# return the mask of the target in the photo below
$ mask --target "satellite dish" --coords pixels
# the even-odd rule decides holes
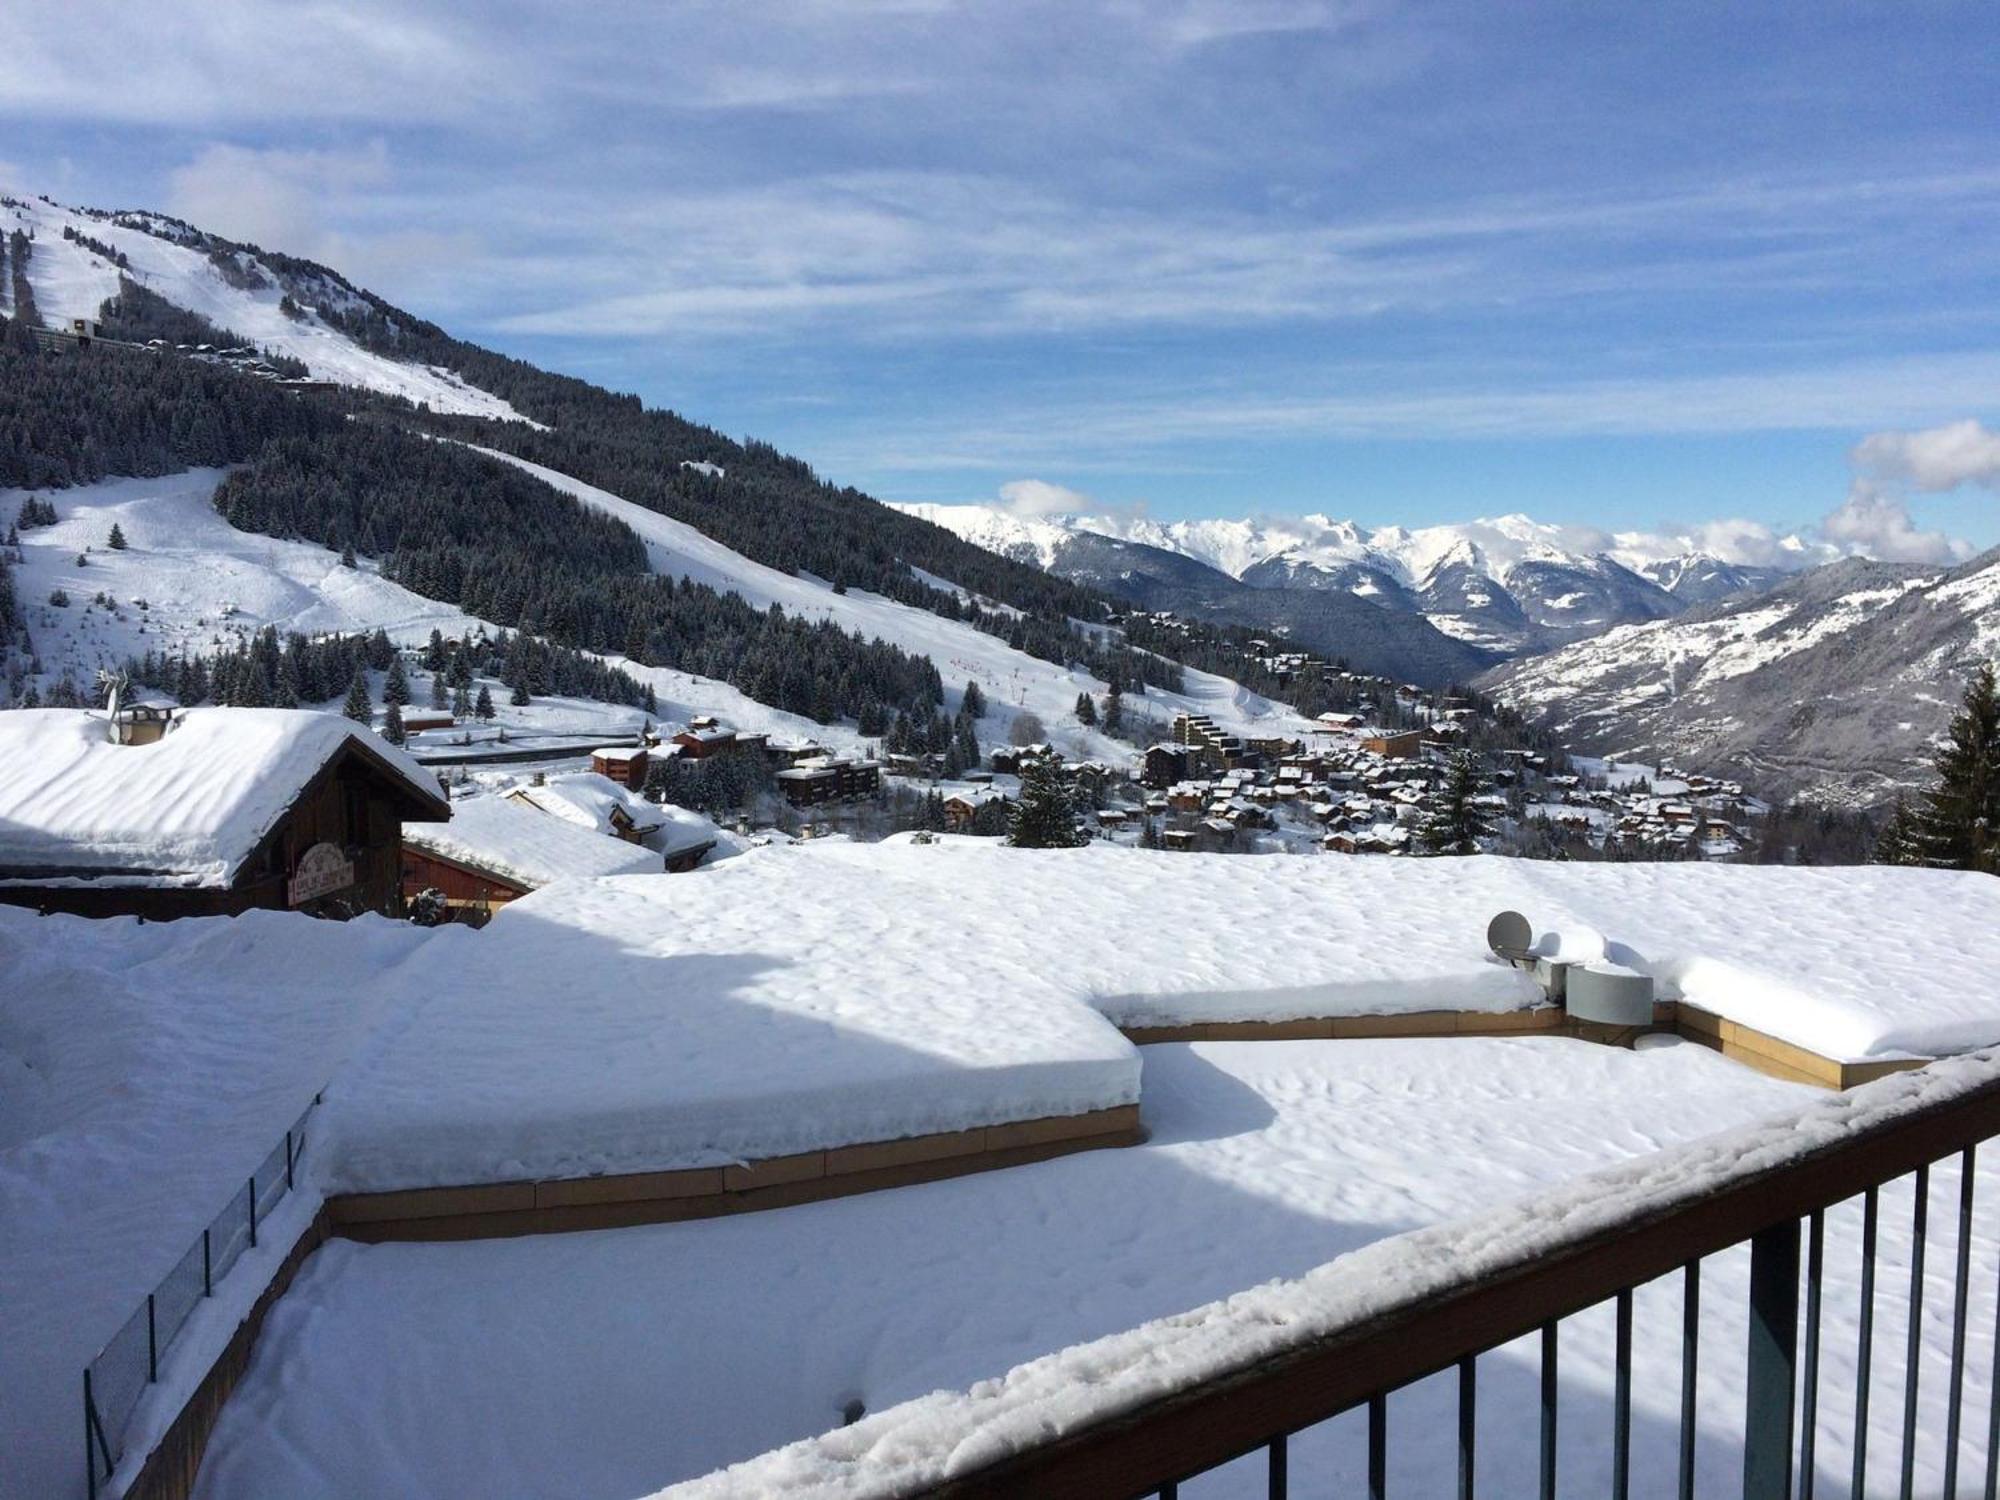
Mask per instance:
[[[1511,960],[1527,957],[1533,941],[1533,930],[1527,919],[1519,913],[1509,910],[1496,915],[1488,924],[1486,938],[1490,949],[1499,956]]]

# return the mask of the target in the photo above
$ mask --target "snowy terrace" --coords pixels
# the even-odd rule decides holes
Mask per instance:
[[[769,847],[687,875],[559,883],[507,907],[484,932],[305,923],[273,915],[145,927],[0,913],[0,955],[25,979],[0,1004],[0,1281],[49,1293],[0,1303],[6,1346],[37,1351],[20,1399],[0,1419],[0,1488],[65,1495],[77,1480],[76,1373],[318,1088],[327,1094],[301,1215],[327,1194],[707,1169],[1142,1104],[1150,1142],[971,1177],[724,1219],[461,1245],[329,1245],[281,1301],[204,1470],[205,1495],[641,1493],[830,1427],[850,1398],[874,1410],[1219,1298],[1405,1230],[1441,1223],[1705,1133],[1800,1108],[1814,1096],[1687,1045],[1632,1053],[1549,1037],[1132,1046],[1119,1026],[1447,1010],[1502,1013],[1536,1003],[1538,990],[1484,953],[1485,919],[1512,906],[1563,944],[1652,972],[1665,994],[1847,1057],[1960,1051],[2000,1040],[2000,895],[1991,880],[1909,871],[1208,858],[1105,848],[1037,853],[951,839]],[[1564,1367],[1582,1402],[1599,1401],[1606,1364],[1586,1336]],[[198,1317],[175,1359],[213,1361],[218,1343]],[[1708,1419],[1728,1453],[1726,1382]],[[138,1452],[164,1419],[142,1408]]]

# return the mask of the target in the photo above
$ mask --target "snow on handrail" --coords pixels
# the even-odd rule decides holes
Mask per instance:
[[[1595,1172],[1492,1212],[1391,1237],[1348,1253],[1299,1278],[1266,1283],[1210,1305],[1040,1358],[965,1391],[933,1393],[865,1417],[855,1424],[658,1491],[653,1500],[716,1500],[813,1495],[878,1500],[931,1492],[986,1493],[984,1471],[1005,1465],[992,1494],[1022,1482],[1016,1460],[1123,1425],[1156,1431],[1155,1412],[1175,1422],[1192,1399],[1263,1379],[1266,1399],[1301,1364],[1333,1343],[1356,1379],[1373,1378],[1380,1390],[1445,1366],[1460,1353],[1389,1379],[1380,1361],[1354,1352],[1370,1337],[1369,1355],[1406,1340],[1411,1324],[1446,1307],[1465,1311],[1481,1296],[1515,1297],[1519,1305],[1498,1316],[1521,1326],[1463,1352],[1483,1350],[1637,1283],[1578,1278],[1572,1306],[1552,1306],[1547,1289],[1595,1255],[1631,1272],[1634,1244],[1657,1240],[1657,1275],[2000,1133],[2000,1048],[1938,1061],[1816,1102],[1800,1113],[1718,1134]],[[1543,1302],[1518,1297],[1533,1282]],[[1208,1454],[1211,1464],[1244,1449]]]

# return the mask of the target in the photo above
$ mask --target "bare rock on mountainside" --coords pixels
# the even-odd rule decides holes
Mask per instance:
[[[2000,547],[1950,569],[1850,560],[1814,569],[1763,595],[1692,610],[1676,619],[1621,629],[1539,658],[1510,662],[1486,675],[1480,685],[1555,731],[1579,749],[1671,761],[1690,769],[1729,769],[1767,794],[1856,807],[1879,805],[1922,781],[1931,744],[1946,726],[1967,677],[1979,662],[2000,658]]]

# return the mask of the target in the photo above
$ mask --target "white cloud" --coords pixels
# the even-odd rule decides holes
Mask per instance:
[[[1091,501],[1084,494],[1064,486],[1036,479],[1024,479],[1001,484],[999,491],[1002,506],[1016,516],[1029,519],[1053,516],[1086,513],[1091,507]]]
[[[1886,481],[1906,483],[1926,492],[1944,492],[1969,484],[2000,489],[2000,436],[1972,418],[1951,424],[1915,432],[1880,432],[1865,438],[1853,451],[1853,462],[1861,472]]]
[[[1822,521],[1823,535],[1849,550],[1891,561],[1950,563],[1972,555],[1972,544],[1943,532],[1918,529],[1906,499],[1910,490],[1938,494],[1971,484],[2000,489],[2000,437],[1972,418],[1953,423],[1914,431],[1880,431],[1865,437],[1849,454],[1857,473],[1845,502]]]
[[[498,109],[517,92],[532,55],[501,52],[477,16],[427,21],[410,5],[371,0],[202,0],[200,4],[130,5],[117,0],[67,0],[10,8],[8,45],[0,51],[0,110],[12,115],[176,125],[264,119],[435,120],[468,116],[482,105]]]
[[[1822,533],[1831,541],[1854,553],[1887,561],[1938,564],[1957,562],[1973,553],[1971,544],[1942,532],[1918,530],[1905,500],[1864,477],[1856,480],[1846,501],[1821,522]]]
[[[330,234],[325,217],[329,198],[386,184],[390,176],[387,147],[379,140],[357,151],[254,150],[227,144],[212,145],[169,175],[167,207],[171,213],[211,232],[295,254],[317,258]]]
[[[430,280],[456,274],[480,249],[476,237],[464,231],[442,232],[399,227],[372,234],[335,225],[349,211],[395,214],[386,196],[395,177],[387,147],[379,140],[350,150],[254,150],[230,144],[213,144],[170,174],[166,207],[172,214],[209,231],[326,264],[360,284],[390,296],[409,296]]]

